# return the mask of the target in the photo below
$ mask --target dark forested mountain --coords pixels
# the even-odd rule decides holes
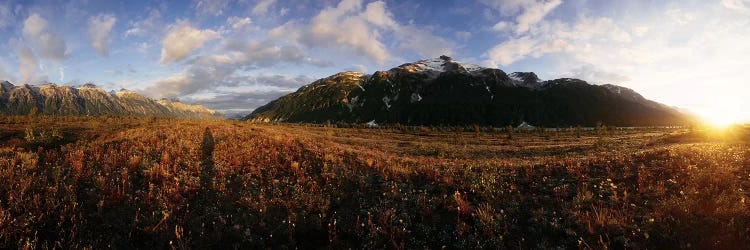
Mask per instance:
[[[518,124],[524,121],[535,125],[552,126],[590,126],[600,123],[619,126],[671,125],[688,123],[691,117],[672,108],[644,98],[633,90],[615,85],[592,85],[582,80],[566,78],[546,81],[542,81],[533,72],[518,72],[507,74],[501,70],[456,62],[450,57],[443,57],[408,63],[386,71],[378,71],[371,75],[357,72],[343,72],[314,82],[257,109],[244,119],[258,121],[311,122],[355,122],[396,123],[416,125],[455,125],[478,124],[498,126]]]
[[[199,105],[191,105],[165,99],[156,101],[132,91],[125,90],[108,92],[91,84],[87,84],[80,87],[63,86],[52,84],[37,86],[26,85],[16,86],[4,80],[0,85],[0,113],[5,114],[23,115],[33,113],[51,115],[102,115],[125,116],[148,116],[205,119],[221,118],[222,114]]]

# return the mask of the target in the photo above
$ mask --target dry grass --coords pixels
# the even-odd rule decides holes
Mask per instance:
[[[747,128],[718,132],[659,129],[591,131],[515,131],[510,137],[505,130],[432,128],[341,128],[288,125],[264,125],[225,121],[216,122],[123,118],[0,117],[0,192],[0,248],[321,248],[534,248],[743,248],[750,239],[750,210],[747,205],[750,186],[750,151]]]

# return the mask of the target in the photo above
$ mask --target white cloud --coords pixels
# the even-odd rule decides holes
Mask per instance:
[[[243,116],[248,114],[254,109],[267,103],[281,96],[294,91],[303,85],[311,83],[314,79],[304,76],[294,76],[275,74],[258,74],[256,75],[248,75],[241,77],[242,84],[235,86],[223,87],[219,87],[209,90],[201,91],[197,93],[180,97],[180,100],[188,102],[196,102],[213,109],[218,110],[226,115],[230,115],[239,113]]]
[[[705,1],[689,5],[681,5],[679,9],[673,9],[674,5],[666,5],[648,12],[638,12],[643,5],[637,4],[618,6],[614,13],[607,13],[608,16],[589,16],[582,14],[572,21],[563,19],[542,20],[521,34],[515,34],[483,54],[491,66],[511,64],[520,60],[543,57],[546,64],[543,68],[534,69],[549,77],[563,76],[580,78],[599,83],[615,83],[634,89],[648,98],[695,111],[717,109],[711,107],[717,97],[727,96],[750,100],[744,81],[749,77],[746,70],[750,65],[744,57],[750,53],[750,44],[742,42],[750,39],[750,16],[737,14],[744,4],[730,1],[721,6],[716,2]],[[741,115],[750,120],[750,111],[744,111]]]
[[[345,49],[358,55],[366,57],[379,64],[384,64],[389,60],[393,59],[390,52],[382,39],[385,34],[394,34],[394,47],[415,52],[421,55],[433,56],[443,54],[452,54],[454,45],[450,40],[433,35],[424,28],[411,25],[403,25],[396,22],[384,1],[376,1],[363,6],[362,0],[344,0],[334,7],[328,7],[324,9],[311,19],[309,25],[296,21],[290,21],[269,31],[269,36],[273,38],[282,38],[301,43],[310,48],[320,48]]]
[[[168,34],[162,39],[161,63],[170,63],[178,61],[184,58],[192,51],[201,48],[206,41],[212,40],[218,38],[219,33],[213,30],[209,29],[200,30],[191,26],[187,21],[179,20],[168,28]]]
[[[486,55],[489,59],[486,64],[494,66],[499,64],[504,65],[510,64],[525,57],[535,51],[538,47],[538,41],[534,40],[527,36],[506,41],[494,47],[487,52]]]
[[[501,21],[497,23],[492,27],[492,30],[500,32],[505,32],[513,29],[513,23],[505,21]]]
[[[237,86],[248,82],[249,77],[240,73],[260,67],[269,67],[280,63],[307,64],[323,67],[330,66],[330,62],[314,59],[306,55],[303,49],[294,45],[277,45],[271,40],[259,41],[237,40],[229,40],[224,42],[218,53],[201,55],[186,61],[187,68],[182,72],[153,82],[145,91],[155,97],[172,97],[190,95],[202,91],[229,86]]]
[[[146,88],[143,92],[153,97],[174,97],[183,94],[183,91],[189,91],[190,94],[195,91],[194,85],[199,84],[188,76],[181,74],[164,78],[159,80],[150,86]]]
[[[138,22],[133,22],[130,29],[126,30],[124,34],[125,37],[134,36],[144,36],[150,34],[155,33],[162,29],[161,15],[158,10],[150,10],[148,17]]]
[[[136,49],[138,52],[146,54],[152,46],[150,43],[146,42],[141,42],[136,44]]]
[[[344,70],[349,71],[361,72],[365,73],[368,72],[368,67],[364,65],[360,64],[356,64],[349,67]]]
[[[637,26],[633,28],[632,29],[632,34],[639,37],[643,36],[649,32],[651,28],[648,26]]]
[[[522,10],[526,6],[537,2],[537,0],[479,0],[479,2],[500,11],[501,14],[507,16],[513,15],[517,13]]]
[[[194,0],[195,4],[195,8],[198,14],[205,15],[219,16],[223,14],[225,9],[229,6],[230,0]]]
[[[227,24],[234,30],[239,30],[244,29],[244,28],[252,23],[251,19],[249,17],[239,18],[241,17],[232,16],[227,19]]]
[[[515,27],[512,29],[518,34],[526,32],[530,29],[529,28],[541,21],[553,10],[562,3],[562,0],[480,0],[480,2],[498,10],[502,16],[515,16]],[[500,21],[493,26],[493,30],[500,31],[508,31],[513,24],[507,21]]]
[[[453,55],[455,44],[448,40],[425,31],[424,30],[412,25],[405,26],[401,26],[395,30],[395,36],[400,41],[399,48],[413,51],[423,57],[427,58],[427,57],[431,58],[443,55]]]
[[[62,62],[66,57],[66,42],[54,32],[53,33],[48,25],[48,21],[37,14],[31,14],[24,22],[22,33],[24,38],[28,40],[39,57],[52,60],[56,62]]]
[[[584,64],[579,67],[571,69],[561,74],[562,77],[574,78],[581,79],[595,83],[608,83],[619,84],[631,80],[628,76],[617,73],[605,71],[591,64]]]
[[[95,17],[91,17],[88,23],[89,27],[88,32],[89,38],[91,41],[92,46],[96,51],[99,54],[103,56],[109,56],[109,45],[111,41],[110,33],[117,19],[112,15],[106,15],[102,14]]]
[[[297,21],[293,20],[285,23],[281,25],[271,29],[267,32],[269,37],[275,39],[286,39],[294,41],[300,40],[302,35],[301,33],[304,32],[303,28],[304,25]]]
[[[302,37],[302,42],[309,46],[317,47],[318,46],[329,47],[339,45],[344,45],[354,50],[358,53],[366,56],[379,63],[384,63],[390,56],[384,44],[380,40],[380,31],[377,26],[373,25],[364,17],[358,15],[362,7],[362,0],[343,0],[335,7],[329,7],[323,10],[311,20],[311,24]],[[376,2],[370,4],[376,4]]]
[[[584,16],[578,19],[574,25],[561,22],[541,22],[525,35],[518,37],[512,37],[489,50],[485,55],[487,59],[486,64],[494,66],[499,65],[507,65],[528,57],[539,57],[546,54],[558,52],[576,52],[578,57],[584,57],[590,54],[593,46],[600,46],[609,47],[614,43],[621,44],[630,42],[632,38],[629,32],[616,24],[609,18],[589,18]]]
[[[723,6],[729,9],[742,12],[748,12],[749,10],[747,6],[746,5],[746,0],[722,0],[721,3]]]
[[[393,16],[387,9],[385,2],[380,1],[376,1],[371,3],[367,5],[365,11],[359,15],[370,23],[374,24],[375,26],[389,28],[394,28],[399,25],[394,21]]]
[[[274,65],[280,63],[305,63],[321,67],[330,66],[332,63],[311,58],[306,55],[303,49],[295,45],[277,45],[273,40],[266,40],[261,42],[240,40],[230,40],[225,43],[224,54],[220,55],[223,60],[217,60],[233,64],[257,67]]]
[[[28,83],[35,84],[45,82],[47,81],[47,77],[40,69],[39,61],[38,60],[30,48],[27,46],[19,43],[17,53],[19,61],[19,70],[21,74],[22,80],[24,84]]]
[[[521,33],[528,31],[531,26],[537,23],[543,19],[549,12],[561,4],[563,0],[552,0],[548,1],[533,1],[533,4],[526,6],[524,11],[516,19],[517,23],[516,32]]]
[[[463,41],[467,41],[468,39],[472,37],[473,34],[471,32],[467,31],[457,31],[455,34],[457,38]]]
[[[275,0],[260,0],[254,7],[250,12],[254,15],[265,15],[270,7],[271,6],[277,1]]]
[[[219,36],[225,37],[209,50],[185,60],[185,69],[181,72],[158,79],[140,90],[154,97],[179,97],[204,96],[208,93],[214,93],[218,99],[209,105],[217,108],[235,110],[242,107],[227,104],[224,100],[236,102],[240,98],[249,98],[253,103],[240,102],[247,108],[254,108],[270,100],[312,81],[309,77],[302,79],[276,76],[248,75],[250,71],[260,68],[268,68],[278,64],[309,65],[321,67],[330,67],[334,63],[309,56],[308,50],[318,48],[341,50],[363,56],[379,63],[385,63],[391,55],[382,39],[385,34],[393,38],[392,47],[397,50],[412,51],[420,55],[433,56],[452,53],[452,49],[455,45],[450,41],[432,34],[429,28],[418,27],[411,24],[402,25],[396,21],[384,2],[378,1],[363,5],[362,0],[345,0],[332,7],[325,8],[308,21],[298,19],[290,21],[267,32],[267,36],[256,39],[247,32],[252,20],[247,17],[228,17],[226,24],[217,30],[201,30],[182,20],[170,26],[162,42],[163,46],[162,63],[178,61],[187,57],[193,51],[203,47],[203,43]],[[272,88],[273,92],[242,94],[237,91],[249,88],[257,91],[258,86]]]
[[[686,12],[680,9],[671,9],[666,12],[667,17],[668,17],[673,21],[681,25],[689,24],[691,22],[695,19],[694,15],[689,12]]]
[[[15,18],[11,10],[10,2],[6,2],[4,3],[0,3],[0,29],[11,26],[13,23]]]
[[[188,62],[188,67],[182,72],[156,81],[143,90],[153,97],[174,97],[194,94],[201,91],[214,90],[221,88],[241,86],[252,82],[279,87],[285,87],[285,82],[279,79],[271,80],[267,78],[254,78],[240,73],[246,69],[261,66],[267,66],[281,62],[314,63],[310,58],[306,57],[300,48],[286,46],[282,47],[266,46],[267,44],[254,43],[243,41],[238,41],[233,44],[229,44],[230,48],[225,48],[225,54],[219,54],[199,56]],[[296,80],[294,86],[286,86],[288,88],[298,88],[300,83]],[[258,79],[265,79],[269,82],[257,82]]]

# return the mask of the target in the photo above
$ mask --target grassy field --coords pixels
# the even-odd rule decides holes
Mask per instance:
[[[750,242],[750,129],[741,126],[723,130],[689,129],[624,129],[602,128],[591,131],[568,129],[560,131],[513,131],[477,127],[457,128],[399,127],[385,128],[339,128],[315,126],[253,124],[233,121],[190,121],[182,120],[66,117],[4,117],[0,117],[0,248],[386,248],[390,249],[575,248],[695,248],[740,249]]]

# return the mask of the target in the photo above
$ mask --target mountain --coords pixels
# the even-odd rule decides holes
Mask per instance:
[[[359,123],[396,123],[414,125],[460,125],[477,124],[498,126],[515,125],[525,122],[538,126],[593,126],[599,123],[618,126],[640,126],[685,124],[692,120],[689,116],[667,106],[646,99],[631,89],[614,85],[592,85],[582,80],[567,78],[545,81],[540,80],[533,72],[518,72],[507,74],[502,70],[460,63],[447,56],[404,64],[386,71],[378,71],[371,75],[357,72],[343,72],[316,81],[255,110],[243,119],[257,121],[310,122],[317,123],[341,121]]]
[[[222,114],[199,105],[191,105],[165,99],[156,101],[132,91],[124,90],[109,92],[92,84],[88,84],[78,87],[64,86],[53,84],[34,86],[28,85],[16,86],[4,80],[0,85],[0,114],[24,115],[36,112],[40,114],[55,115],[85,115],[146,116],[203,119],[210,119],[223,118]]]

